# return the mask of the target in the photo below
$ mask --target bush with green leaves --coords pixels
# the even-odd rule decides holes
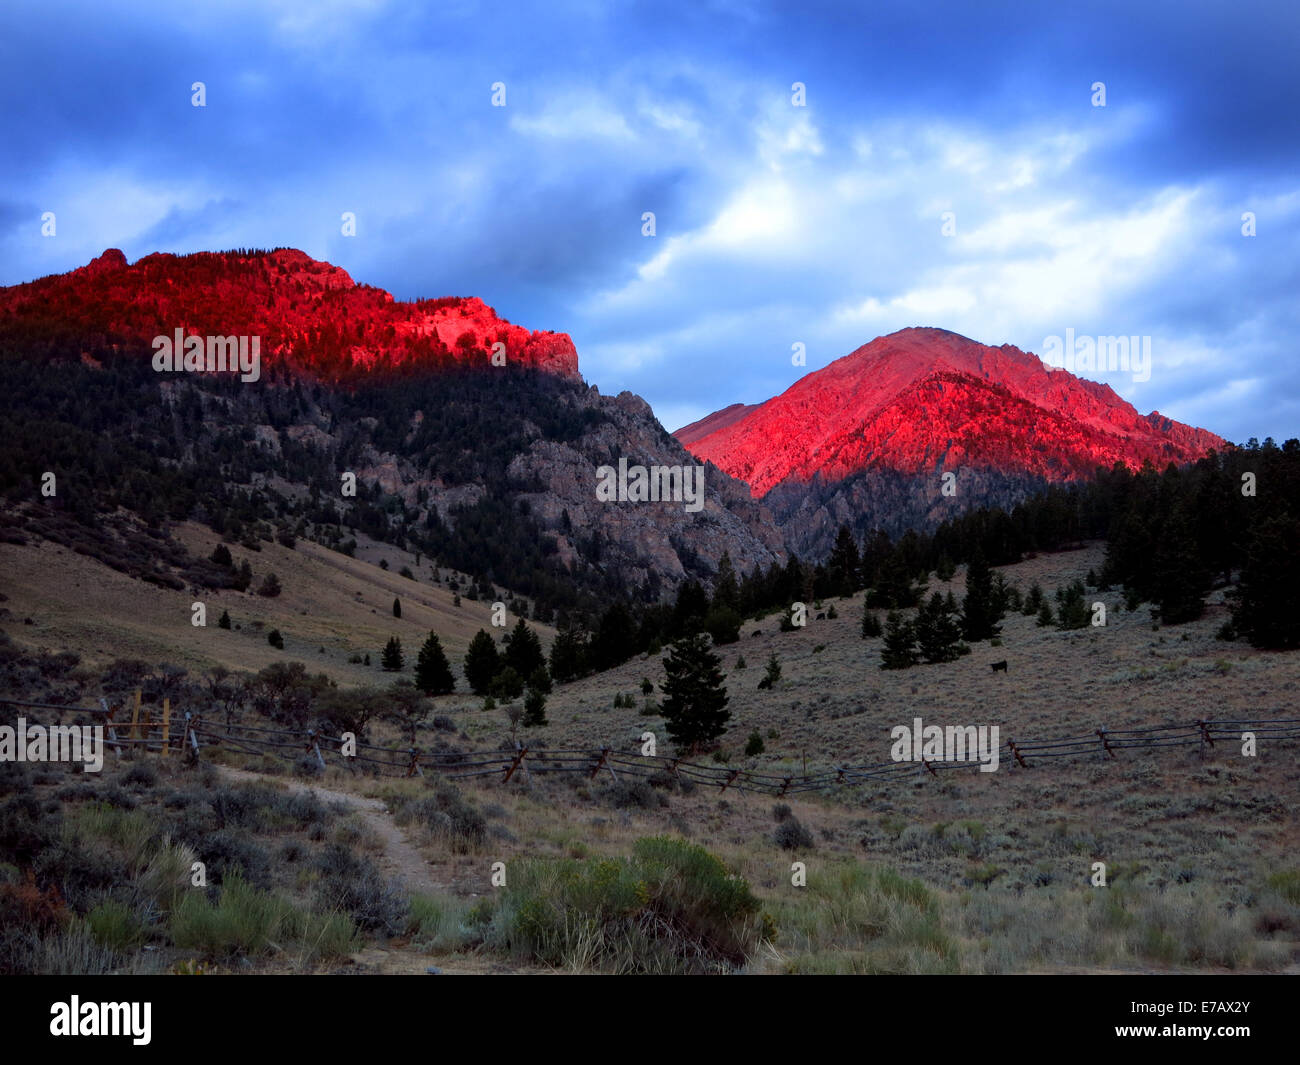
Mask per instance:
[[[745,880],[730,873],[719,859],[698,846],[666,836],[637,840],[630,857],[581,860],[534,859],[512,864],[511,875],[485,936],[489,947],[508,951],[517,957],[573,970],[613,973],[697,973],[730,971],[742,965],[775,930]]]

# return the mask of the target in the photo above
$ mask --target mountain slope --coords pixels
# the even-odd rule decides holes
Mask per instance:
[[[713,467],[706,474],[702,510],[666,502],[600,502],[596,469],[603,465],[683,466],[695,463],[637,396],[606,397],[580,380],[572,344],[564,334],[534,333],[503,321],[474,299],[395,304],[386,293],[354,284],[343,272],[294,252],[148,256],[132,268],[110,253],[76,272],[0,291],[0,495],[0,540],[55,540],[164,587],[230,587],[231,574],[189,555],[169,534],[174,523],[194,519],[253,551],[260,541],[305,538],[345,551],[359,533],[401,547],[476,578],[479,595],[504,588],[530,599],[544,619],[561,610],[588,613],[618,595],[657,601],[686,578],[710,579],[724,551],[741,572],[786,558],[772,515],[742,485]],[[261,329],[269,372],[248,383],[229,373],[159,373],[153,369],[150,339],[177,327],[229,335]],[[56,472],[58,493],[45,499],[35,470]],[[482,344],[504,342],[507,364],[492,365]],[[463,330],[451,349],[441,345],[439,329]],[[356,494],[345,491],[346,474],[356,474]]]
[[[1120,462],[1136,468],[1149,459],[1159,465],[1192,461],[1225,444],[1222,438],[1153,413],[1143,416],[1106,385],[1078,378],[1010,345],[990,347],[942,329],[910,328],[879,338],[796,382],[782,394],[752,408],[734,404],[674,434],[697,456],[748,482],[755,495],[771,505],[796,549],[820,551],[841,520],[864,530],[870,521],[895,531],[914,525],[930,525],[951,515],[953,504],[1011,503],[1041,484],[1075,479]],[[941,495],[940,473],[958,473],[957,497]]]

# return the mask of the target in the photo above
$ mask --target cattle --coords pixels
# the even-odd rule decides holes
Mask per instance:
[[[1006,672],[1008,671],[1008,664],[1006,660],[996,662],[991,664],[991,670],[995,672],[999,671]]]

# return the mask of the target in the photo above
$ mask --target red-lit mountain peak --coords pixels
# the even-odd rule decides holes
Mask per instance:
[[[993,348],[940,328],[908,328],[879,338],[794,383],[787,391],[756,407],[731,406],[678,431],[675,437],[697,456],[748,482],[757,497],[784,481],[836,480],[873,467],[918,474],[964,467],[986,467],[1063,481],[1121,461],[1136,467],[1149,457],[1159,465],[1193,460],[1225,442],[1213,434],[1152,414],[1144,417],[1106,385],[1076,377],[1010,345]]]
[[[480,299],[459,297],[401,302],[382,289],[356,283],[345,270],[296,250],[203,253],[181,256],[155,252],[130,265],[120,250],[111,248],[82,268],[0,290],[0,334],[28,340],[149,344],[155,336],[171,336],[178,327],[193,335],[260,335],[263,361],[291,360],[300,370],[330,378],[375,368],[487,365],[495,344],[503,344],[507,363],[577,378],[577,353],[568,334],[531,331],[506,321]]]

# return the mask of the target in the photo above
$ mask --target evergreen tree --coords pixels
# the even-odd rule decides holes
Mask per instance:
[[[230,568],[233,566],[232,557],[227,546],[219,542],[210,556],[211,561],[223,567]]]
[[[511,633],[502,658],[503,663],[511,667],[522,677],[529,677],[537,669],[544,666],[546,661],[539,638],[534,630],[530,629],[521,616]]]
[[[1056,626],[1063,630],[1074,630],[1086,628],[1091,624],[1091,611],[1086,599],[1086,589],[1082,582],[1076,580],[1069,585],[1056,591],[1057,604],[1056,619]]]
[[[861,635],[863,639],[879,637],[883,631],[881,623],[875,612],[868,607],[864,607],[861,628]]]
[[[939,592],[935,592],[918,613],[914,627],[915,637],[921,657],[927,663],[940,663],[956,660],[963,652],[964,646],[961,642],[962,630],[956,614],[955,604],[948,602]]]
[[[1154,614],[1164,624],[1179,624],[1199,619],[1204,612],[1204,598],[1210,587],[1210,576],[1202,561],[1185,515],[1179,508],[1163,524],[1152,564]]]
[[[1038,582],[1034,582],[1022,602],[1021,612],[1026,616],[1033,616],[1039,612],[1044,600],[1043,591]]]
[[[1281,650],[1293,650],[1300,646],[1300,555],[1296,548],[1300,541],[1300,522],[1286,516],[1262,521],[1251,534],[1237,594],[1233,622],[1236,629],[1254,647]]]
[[[963,602],[962,625],[964,638],[973,642],[990,639],[1000,633],[1000,627],[997,623],[1002,615],[994,593],[992,574],[982,551],[977,548],[968,565],[966,579],[966,595]]]
[[[880,565],[875,583],[866,599],[870,606],[891,609],[915,607],[925,589],[918,582],[903,557],[901,551],[895,550],[890,553]]]
[[[261,584],[258,590],[259,595],[270,598],[280,596],[282,589],[276,574],[272,572],[266,575]]]
[[[919,658],[913,626],[896,611],[889,611],[885,626],[880,669],[904,669],[916,665]]]
[[[847,525],[841,524],[837,533],[837,537],[827,562],[827,571],[831,595],[845,597],[853,595],[859,587],[859,573],[861,561],[857,545]]]
[[[691,580],[683,583],[679,589],[670,624],[669,635],[676,638],[702,631],[709,609],[709,600],[700,582]]]
[[[705,620],[704,627],[711,637],[715,646],[738,642],[742,620],[738,612],[731,607],[723,606],[717,606],[710,610]]]
[[[471,641],[464,659],[463,668],[466,680],[474,694],[486,695],[492,680],[500,668],[498,651],[495,643],[490,635],[484,630],[480,629]]]
[[[714,742],[724,733],[731,714],[726,708],[728,697],[718,656],[711,651],[706,635],[697,633],[682,638],[671,646],[664,663],[666,679],[660,686],[665,695],[661,711],[666,723],[669,736],[680,749],[693,753]]]
[[[536,691],[548,696],[553,691],[552,679],[545,665],[539,665],[528,677],[527,684],[530,690]]]
[[[736,612],[740,611],[740,595],[732,561],[728,552],[724,551],[719,561],[711,607],[716,611],[722,607]]]
[[[586,674],[587,669],[587,642],[584,634],[579,629],[569,628],[558,631],[550,652],[550,672],[554,680],[559,683],[566,683]]]
[[[278,629],[272,629],[268,634],[268,643],[273,647],[280,650],[284,649],[284,644],[282,636]]]
[[[772,653],[766,666],[766,670],[764,678],[759,682],[758,689],[771,689],[780,680],[782,673],[782,669],[779,661],[775,653]]]
[[[392,610],[394,618],[402,618],[402,612],[400,599],[395,598],[393,602]]]
[[[390,672],[400,672],[404,666],[404,658],[400,640],[394,636],[389,639],[384,648],[381,655],[381,669]]]
[[[415,686],[426,695],[444,695],[454,692],[454,678],[437,634],[431,631],[418,655],[415,674]]]
[[[626,605],[621,601],[617,601],[605,611],[591,645],[591,657],[597,670],[605,670],[620,664],[633,656],[637,650],[637,631],[635,622]]]
[[[232,624],[231,619],[227,610],[223,609],[222,613],[219,619],[218,624],[220,628],[228,630],[232,628]]]
[[[492,679],[488,688],[489,693],[496,698],[506,700],[517,698],[524,693],[525,684],[524,680],[513,667],[507,665],[502,667]]]
[[[548,722],[545,713],[547,698],[552,689],[551,678],[545,666],[539,666],[528,678],[528,690],[525,697],[523,721],[524,726],[529,727],[545,726]]]

